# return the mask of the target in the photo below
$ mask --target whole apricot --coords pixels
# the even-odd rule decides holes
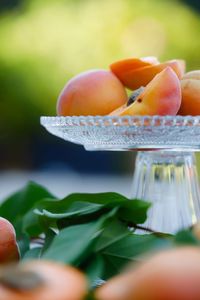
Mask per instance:
[[[18,247],[16,241],[16,236],[14,227],[12,225],[7,219],[0,217],[0,264],[6,263],[18,260],[19,258],[19,252]]]
[[[83,300],[87,293],[87,281],[84,275],[76,269],[72,267],[59,264],[54,262],[37,260],[38,261],[30,261],[13,266],[13,265],[2,268],[0,268],[0,300]]]
[[[192,70],[194,71],[190,71],[184,74],[183,79],[182,77],[183,80],[188,79],[200,80],[200,70]]]
[[[193,235],[197,238],[196,239],[200,240],[200,222],[199,221],[193,225],[192,231]]]
[[[182,101],[180,109],[178,113],[178,114],[183,115],[190,115],[194,116],[196,115],[200,115],[200,70],[194,70],[196,71],[191,71],[185,74],[182,79],[181,81]]]
[[[200,300],[200,248],[189,246],[187,247],[182,247],[172,250],[168,250],[156,254],[145,262],[142,263],[125,274],[121,275],[110,280],[96,291],[96,298],[99,300],[172,300]]]
[[[120,81],[111,71],[103,70],[91,70],[80,74],[71,79],[66,85],[60,95],[57,102],[57,114],[61,116],[86,115],[108,115],[111,111],[125,103],[127,100],[127,95],[126,91],[124,87]]]

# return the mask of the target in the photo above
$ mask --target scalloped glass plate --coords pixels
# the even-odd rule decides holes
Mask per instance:
[[[46,129],[50,133],[67,141],[82,145],[88,150],[141,150],[160,149],[183,150],[191,150],[200,151],[200,116],[185,116],[128,116],[122,117],[100,116],[88,116],[58,117],[43,116],[41,119],[41,123]]]

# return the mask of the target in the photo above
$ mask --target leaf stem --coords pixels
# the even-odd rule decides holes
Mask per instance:
[[[152,233],[156,233],[154,234],[159,233],[150,228],[142,226],[137,224],[132,223],[130,224],[129,222],[128,226],[133,227],[135,228],[133,229],[138,229],[146,231]]]
[[[165,234],[161,232],[154,231],[153,229],[143,226],[130,222],[128,222],[128,226],[131,228],[135,229],[139,229],[153,234],[158,237],[162,237],[163,238],[164,236],[169,237],[169,234]]]

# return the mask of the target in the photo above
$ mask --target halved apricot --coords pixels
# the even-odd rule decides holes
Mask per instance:
[[[122,60],[116,62],[111,64],[110,67],[111,71],[120,79],[121,74],[140,68],[141,68],[154,65],[159,64],[159,62],[156,57],[153,57],[149,56],[151,57],[135,58],[130,58]]]
[[[176,74],[171,67],[166,67],[163,71],[156,75],[153,79],[144,89],[139,89],[142,91],[137,94],[134,102],[132,103],[129,101],[124,105],[113,111],[110,115],[114,116],[135,115],[176,115],[180,107],[181,103],[181,91],[180,82]]]
[[[124,60],[111,64],[110,67],[111,71],[118,77],[125,87],[126,87],[132,90],[138,89],[141,86],[146,86],[155,76],[155,75],[159,73],[167,67],[171,67],[175,72],[177,75],[179,79],[183,76],[185,69],[185,64],[184,60],[179,60],[179,59],[167,61],[163,63],[148,63],[144,61],[140,61],[140,64],[136,59],[136,62],[135,59],[129,60]]]

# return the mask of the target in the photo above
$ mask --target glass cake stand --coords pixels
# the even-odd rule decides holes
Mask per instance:
[[[190,226],[200,219],[200,195],[196,165],[194,152],[200,150],[200,116],[193,117],[189,116],[185,117],[181,116],[156,116],[132,117],[128,116],[124,117],[96,116],[81,116],[77,117],[41,117],[41,123],[50,133],[68,141],[85,146],[85,150],[138,151],[133,179],[133,183],[131,197],[143,199],[153,203],[148,213],[148,218],[144,226],[156,231],[173,233],[180,229]]]

